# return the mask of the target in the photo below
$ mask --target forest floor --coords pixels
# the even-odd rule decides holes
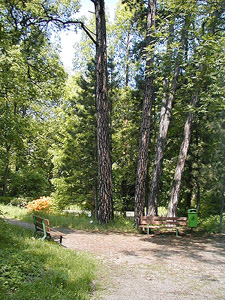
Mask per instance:
[[[194,234],[186,234],[176,238],[175,233],[165,234],[156,234],[148,236],[142,234],[102,233],[97,233],[67,229],[60,229],[64,235],[63,242],[63,246],[78,251],[91,253],[98,258],[99,262],[98,278],[94,284],[97,287],[91,298],[93,300],[171,300],[225,300],[225,235],[215,235],[197,236]],[[28,228],[32,225],[13,220],[12,223]]]

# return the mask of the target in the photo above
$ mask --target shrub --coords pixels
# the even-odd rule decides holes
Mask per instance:
[[[218,233],[219,231],[220,216],[218,215],[212,215],[208,217],[206,217],[201,219],[201,224],[200,222],[199,230],[202,231],[210,233]],[[223,221],[222,226],[222,231],[224,234],[225,230],[225,225]],[[223,219],[225,218],[225,214],[223,214]]]
[[[44,194],[48,194],[49,192],[50,187],[49,183],[42,170],[38,169],[31,169],[28,167],[23,168],[25,169],[21,169],[14,174],[10,180],[11,182],[9,186],[9,194],[16,197],[23,196],[23,197],[30,196],[34,198],[34,197],[38,197]]]
[[[6,205],[10,203],[13,198],[11,197],[1,196],[0,199],[0,203],[5,204]]]
[[[32,201],[28,203],[27,208],[28,212],[37,212],[42,211],[49,213],[52,211],[52,207],[53,205],[50,197],[39,197],[41,198]]]
[[[26,207],[28,203],[33,199],[29,197],[20,197],[18,198],[14,198],[10,201],[10,205],[15,206],[22,207]]]

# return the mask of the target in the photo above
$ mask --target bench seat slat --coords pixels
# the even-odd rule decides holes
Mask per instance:
[[[166,229],[164,228],[169,229],[178,229],[181,227],[179,226],[167,226],[161,225],[163,226],[157,225],[141,225],[138,227],[145,228],[149,228],[154,229],[155,227],[155,229],[159,228]]]
[[[141,216],[140,224],[139,227],[143,229],[147,229],[148,234],[149,233],[149,229],[165,228],[168,229],[176,229],[176,234],[178,234],[178,229],[182,227],[186,227],[187,225],[187,217],[178,217],[180,218],[174,217],[168,217],[150,216]]]

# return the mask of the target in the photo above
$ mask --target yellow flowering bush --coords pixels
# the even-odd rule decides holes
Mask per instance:
[[[33,212],[44,211],[48,213],[51,212],[53,204],[50,197],[39,197],[41,198],[32,201],[28,203],[27,208],[28,212]]]

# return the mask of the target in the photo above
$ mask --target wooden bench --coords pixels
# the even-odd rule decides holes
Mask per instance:
[[[139,227],[143,229],[141,230],[146,230],[147,228],[147,233],[149,236],[150,229],[158,229],[156,228],[162,229],[160,228],[172,229],[172,230],[176,229],[176,236],[179,236],[179,228],[183,228],[187,227],[187,217],[178,217],[180,218],[174,217],[168,217],[148,216],[141,216],[141,219]]]
[[[54,236],[58,236],[60,241],[60,246],[62,243],[62,237],[63,237],[62,233],[54,230],[50,228],[50,223],[48,219],[45,219],[38,216],[33,216],[34,224],[35,228],[34,235],[35,237],[39,231],[40,232],[43,234],[42,240],[46,239],[47,238],[51,238]]]

